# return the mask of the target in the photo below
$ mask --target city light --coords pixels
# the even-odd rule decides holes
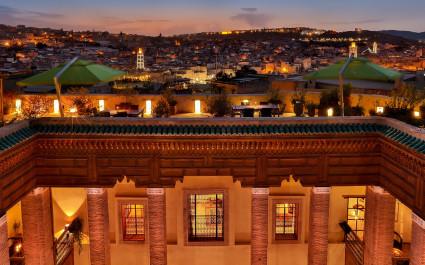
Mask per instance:
[[[334,112],[333,108],[329,108],[327,111],[327,116],[331,117],[332,116],[334,115]]]
[[[384,107],[378,106],[376,109],[376,113],[379,114],[383,114],[384,112]]]
[[[105,101],[102,99],[101,98],[98,102],[98,105],[99,111],[104,111],[105,109]]]
[[[77,112],[77,108],[74,106],[70,108],[69,111],[71,113],[76,113]]]
[[[415,118],[420,118],[421,116],[421,115],[420,111],[414,111],[414,113],[413,113]]]
[[[60,110],[59,111],[60,106],[59,108],[59,102],[56,98],[53,102],[53,113],[58,114]]]
[[[19,115],[22,111],[22,100],[20,99],[16,99],[15,104],[16,111]]]
[[[150,100],[146,100],[145,105],[145,114],[147,115],[151,115],[152,113],[152,101]]]
[[[201,101],[199,100],[195,100],[195,114],[201,114]]]

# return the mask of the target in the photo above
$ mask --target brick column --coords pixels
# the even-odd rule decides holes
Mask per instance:
[[[268,204],[269,188],[252,188],[251,211],[251,265],[267,265],[268,251]]]
[[[9,256],[8,239],[8,235],[7,218],[5,213],[0,219],[0,265],[9,265],[10,263]]]
[[[413,265],[425,265],[425,220],[413,213],[412,218],[412,237],[410,249],[410,264]]]
[[[110,265],[110,249],[109,228],[108,199],[107,190],[103,188],[88,188],[87,191],[88,223],[89,228],[90,250],[90,257],[91,265]]]
[[[313,187],[311,191],[310,198],[309,232],[308,249],[308,265],[327,265],[328,247],[328,229],[329,211],[330,191],[330,187]]]
[[[165,190],[162,188],[147,188],[148,202],[148,208],[149,230],[150,263],[150,265],[167,265],[167,252],[166,229],[166,220],[165,197]]]
[[[54,265],[53,222],[51,200],[51,192],[49,188],[36,188],[22,199],[21,204],[23,231],[23,246],[26,264],[37,265]]]
[[[364,233],[364,265],[392,265],[392,253],[394,232],[395,210],[395,198],[390,194],[380,187],[374,186],[369,186],[366,190],[365,230]]]

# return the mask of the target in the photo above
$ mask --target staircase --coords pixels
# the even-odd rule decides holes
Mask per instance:
[[[345,240],[344,238],[345,244],[345,264],[348,265],[363,265],[364,250],[364,246],[362,241],[360,240],[356,234],[351,228],[346,221],[342,221],[344,222],[339,223],[340,226],[343,230],[345,234]]]
[[[69,231],[65,229],[65,230],[59,237],[56,241],[55,244],[55,264],[58,265],[73,265],[74,263],[74,241],[73,234],[69,232]]]

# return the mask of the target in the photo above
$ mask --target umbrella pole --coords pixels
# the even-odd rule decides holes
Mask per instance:
[[[57,96],[59,104],[60,113],[62,118],[64,117],[64,112],[63,105],[61,99],[61,85],[59,81],[59,79],[66,70],[70,67],[78,60],[78,56],[74,58],[69,62],[55,75],[54,80]]]
[[[345,72],[352,60],[353,58],[351,53],[349,57],[339,72],[338,76],[339,78],[339,86],[341,106],[341,112],[343,118],[345,116],[344,91],[344,74]]]
[[[61,99],[61,84],[59,82],[58,78],[55,77],[54,80],[56,91],[58,101],[59,105],[59,109],[61,117],[63,118],[64,116],[64,110],[63,105]]]

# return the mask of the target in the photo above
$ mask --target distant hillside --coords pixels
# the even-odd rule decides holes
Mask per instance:
[[[425,32],[421,32],[421,33],[409,31],[391,30],[386,30],[384,31],[380,31],[382,32],[390,35],[402,37],[407,39],[416,40],[425,40]]]

